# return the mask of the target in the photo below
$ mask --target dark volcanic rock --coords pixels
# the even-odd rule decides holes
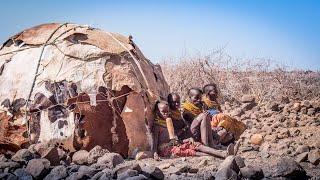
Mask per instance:
[[[50,173],[50,174],[47,175],[44,180],[55,180],[62,179],[66,177],[67,177],[68,173],[67,175],[67,168],[65,166],[59,165],[61,166],[57,166],[52,169]]]
[[[308,152],[309,151],[309,147],[305,145],[301,145],[297,147],[296,152],[298,154],[305,153],[303,152]]]
[[[203,172],[196,174],[195,178],[198,179],[210,180],[214,180],[215,178],[216,172],[210,171],[203,171]]]
[[[301,102],[301,106],[308,108],[312,107],[311,106],[311,105],[310,101],[306,100],[305,100]]]
[[[3,180],[1,179],[6,180],[18,180],[18,177],[17,177],[10,173],[0,173],[0,179]]]
[[[105,173],[101,171],[99,172],[98,172],[93,176],[90,178],[93,180],[98,180],[101,176],[105,174]]]
[[[236,156],[228,156],[220,165],[217,172],[216,171],[215,179],[218,180],[235,179],[239,179],[238,172],[240,171],[239,167],[236,162],[235,157]]]
[[[138,176],[139,172],[135,170],[128,169],[128,170],[117,175],[117,179],[122,180],[123,180],[127,179],[131,177]]]
[[[264,176],[262,169],[258,167],[254,167],[249,165],[249,166],[241,168],[240,170],[242,177],[254,180],[262,179]]]
[[[245,103],[241,105],[241,108],[243,111],[247,111],[252,109],[252,108],[256,106],[256,103],[254,102],[248,102],[250,103]]]
[[[15,169],[14,173],[16,177],[18,177],[19,180],[33,180],[33,178],[31,174],[29,173],[24,169],[21,168],[16,170]]]
[[[108,173],[103,172],[105,173],[101,175],[103,176],[100,176],[99,180],[108,180],[112,179],[112,175],[111,177]]]
[[[284,177],[292,179],[303,179],[307,178],[306,173],[306,171],[296,162],[291,158],[289,158],[285,157],[287,158],[282,158],[277,161],[272,177]]]
[[[88,155],[89,155],[88,151],[84,150],[80,150],[80,151],[75,152],[72,157],[72,162],[74,162],[75,164],[84,165],[82,164],[87,164],[88,162]]]
[[[162,171],[157,167],[153,166],[146,166],[142,167],[142,174],[148,178],[156,179],[161,180],[159,179],[164,179],[164,175]]]
[[[167,173],[171,174],[175,174],[179,175],[185,173],[196,173],[200,170],[199,169],[191,166],[187,164],[179,164],[181,165],[171,166],[169,167],[167,171]]]
[[[107,164],[109,168],[113,168],[117,166],[119,164],[123,163],[124,161],[124,160],[120,154],[114,153],[108,153],[102,156],[103,157],[98,158],[97,163],[100,164]]]
[[[313,164],[316,165],[318,165],[320,161],[320,150],[316,149],[317,150],[311,150],[308,154],[308,161]]]
[[[80,166],[79,170],[78,168],[78,172],[79,172],[83,173],[89,177],[91,177],[99,171],[91,167],[87,166]]]
[[[46,143],[38,143],[34,145],[32,149],[33,152],[34,150],[37,154],[42,155],[50,146],[50,144]]]
[[[236,156],[229,156],[220,164],[219,169],[224,168],[228,168],[233,170],[237,173],[238,173],[240,169],[239,168],[235,159],[236,159]]]
[[[306,161],[308,158],[308,152],[304,152],[296,156],[296,162],[298,162],[298,163]]]
[[[46,159],[33,159],[29,161],[26,168],[26,171],[32,175],[35,179],[42,179],[46,176],[49,171],[50,165],[50,161],[49,161]]]
[[[66,180],[86,180],[91,178],[89,177],[85,174],[86,173],[81,172],[76,172],[66,178]]]
[[[148,178],[142,174],[137,175],[139,176],[130,177],[125,180],[147,180]]]
[[[107,168],[101,171],[105,173],[109,176],[112,177],[114,176],[114,171],[111,169]]]
[[[137,163],[133,163],[131,164],[121,164],[117,166],[114,170],[114,171],[116,174],[120,174],[128,170],[135,170],[139,172],[140,174],[142,170],[140,165]]]
[[[71,165],[67,167],[67,171],[69,175],[70,174],[77,172],[80,167],[80,165]]]
[[[106,168],[109,168],[107,164],[100,164],[96,163],[89,166],[97,170],[101,170],[100,171]]]
[[[226,168],[225,168],[218,170],[216,174],[215,175],[215,180],[239,180],[240,178],[236,172],[234,170]]]
[[[8,160],[5,156],[4,154],[0,154],[0,163],[5,162]]]
[[[27,149],[19,149],[21,150],[17,151],[15,155],[11,158],[13,161],[20,162],[26,162],[34,158],[34,154],[32,153]]]
[[[0,165],[0,169],[6,169],[4,168],[14,169],[19,168],[21,165],[19,163],[15,162],[1,162]]]
[[[307,111],[307,115],[311,116],[315,114],[315,109],[313,108],[309,108]]]
[[[276,102],[272,102],[268,104],[268,108],[273,111],[279,111],[279,104],[275,103]]]
[[[89,151],[88,158],[88,164],[92,164],[97,162],[98,158],[102,157],[104,154],[109,153],[109,151],[105,149],[104,149],[100,146],[95,146],[94,148]]]
[[[239,169],[240,168],[246,167],[245,166],[244,158],[243,158],[239,156],[235,156],[235,160],[237,165],[238,165]]]

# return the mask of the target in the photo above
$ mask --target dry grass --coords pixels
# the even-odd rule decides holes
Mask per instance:
[[[187,89],[194,87],[203,87],[205,84],[214,82],[218,85],[220,93],[220,97],[222,101],[238,100],[245,94],[250,94],[254,96],[258,102],[268,102],[276,100],[280,100],[287,97],[292,100],[299,100],[316,98],[320,98],[320,72],[296,70],[291,70],[272,61],[267,59],[241,60],[234,59],[222,50],[217,50],[208,55],[204,56],[200,55],[191,57],[184,57],[176,59],[165,59],[160,63],[167,81],[170,86],[172,92],[177,92],[185,98]]]

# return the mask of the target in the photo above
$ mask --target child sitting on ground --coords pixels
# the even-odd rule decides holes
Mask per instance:
[[[180,96],[176,93],[170,93],[167,98],[173,123],[175,133],[180,140],[186,139],[191,137],[192,136],[188,125],[183,119],[180,107]]]
[[[218,141],[223,145],[227,145],[231,143],[234,143],[234,141],[239,139],[240,135],[243,133],[246,128],[246,125],[240,121],[237,120],[227,115],[222,113],[222,110],[220,105],[217,100],[218,94],[218,92],[216,84],[208,84],[203,87],[204,94],[202,98],[202,100],[204,103],[205,107],[211,115],[212,116],[211,125],[212,129],[214,130],[214,134],[218,134]]]
[[[200,89],[196,88],[191,88],[188,92],[189,99],[185,102],[182,104],[183,110],[183,116],[184,120],[189,124],[190,130],[195,141],[200,142],[205,145],[210,147],[214,147],[215,145],[213,138],[212,131],[210,123],[211,121],[211,117],[207,111],[204,111],[204,106],[201,100],[202,96],[202,92]]]
[[[194,143],[191,139],[187,139],[180,143],[175,135],[171,116],[168,103],[164,101],[156,102],[155,109],[155,125],[154,134],[156,135],[154,139],[160,156],[167,157],[175,157],[196,156],[200,156],[211,155],[223,158],[227,157],[229,155],[234,155],[234,146],[232,145],[228,146],[227,151],[218,150],[205,146],[200,143]]]

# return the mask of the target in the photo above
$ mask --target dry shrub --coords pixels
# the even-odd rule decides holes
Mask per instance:
[[[220,93],[220,97],[222,101],[229,101],[238,100],[245,94],[253,95],[257,101],[261,103],[280,100],[284,98],[288,98],[292,100],[296,100],[311,99],[316,97],[320,97],[320,73],[318,72],[297,70],[288,70],[288,68],[280,65],[268,59],[261,59],[243,60],[235,59],[230,56],[222,49],[220,49],[205,56],[199,55],[191,57],[187,56],[176,59],[166,59],[161,62],[161,65],[166,79],[172,92],[180,93],[184,99],[188,89],[192,87],[202,87],[208,83],[215,83],[218,85]]]

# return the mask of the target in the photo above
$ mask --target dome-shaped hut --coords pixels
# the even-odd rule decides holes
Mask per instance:
[[[156,100],[167,96],[169,89],[164,79],[160,66],[152,64],[141,52],[131,38],[89,27],[68,23],[62,24],[52,23],[41,25],[27,29],[8,39],[2,46],[0,50],[0,101],[1,105],[0,116],[0,144],[1,148],[16,149],[31,143],[46,142],[58,144],[72,151],[80,149],[90,149],[97,145],[126,156],[135,150],[148,150],[150,146],[150,138],[148,127],[152,118],[151,110]]]

